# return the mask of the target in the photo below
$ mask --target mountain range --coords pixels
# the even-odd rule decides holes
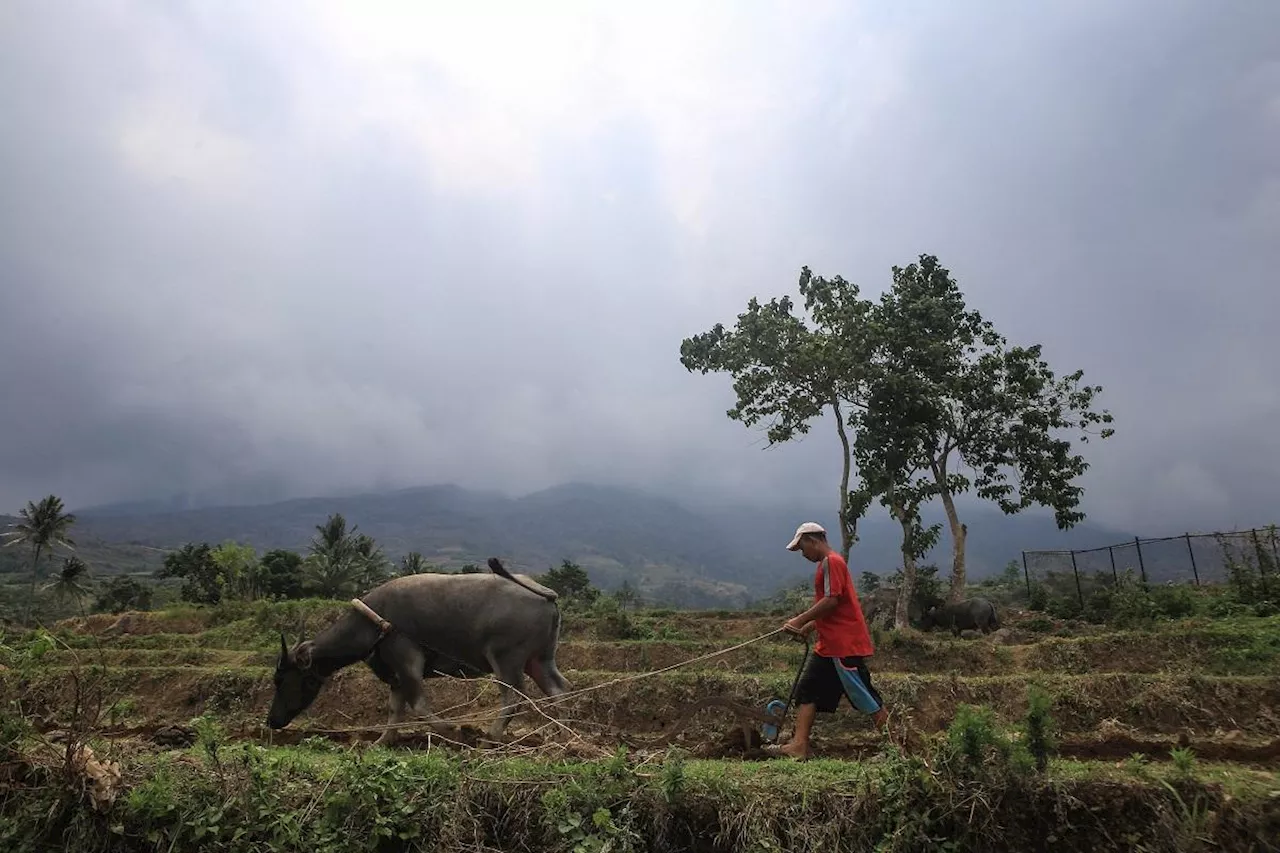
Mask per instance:
[[[373,536],[391,559],[415,550],[445,569],[498,556],[515,569],[537,573],[567,558],[585,567],[598,586],[614,589],[626,579],[651,598],[695,606],[732,606],[808,579],[803,559],[783,550],[800,521],[815,520],[834,530],[835,510],[810,507],[691,506],[633,489],[576,483],[561,485],[518,498],[446,485],[327,498],[303,498],[258,505],[183,508],[175,501],[107,505],[76,510],[75,538],[83,557],[100,573],[154,569],[165,552],[189,542],[237,541],[251,544],[261,552],[276,548],[303,550],[330,513],[339,512],[360,531]],[[1089,521],[1063,533],[1046,513],[1009,516],[977,504],[962,507],[962,517],[969,527],[968,564],[972,579],[998,572],[1024,549],[1090,548],[1133,539],[1131,535]],[[861,523],[850,563],[855,574],[868,570],[887,576],[900,565],[898,526],[878,508]],[[928,558],[948,573],[951,542],[945,533]],[[10,565],[18,555],[5,548]],[[13,521],[0,516],[0,527]]]

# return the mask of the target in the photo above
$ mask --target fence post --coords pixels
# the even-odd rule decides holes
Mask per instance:
[[[1073,549],[1070,553],[1073,572],[1077,589],[1079,603],[1083,612],[1084,606],[1084,600],[1077,567],[1076,553]]]
[[[1028,598],[1028,606],[1030,605],[1031,599],[1031,587],[1029,575],[1027,556],[1027,552],[1023,549],[1022,554],[1022,559],[1024,567],[1024,575]]]
[[[1137,553],[1140,571],[1141,579],[1144,586],[1147,584],[1147,576],[1145,570],[1145,566],[1142,553],[1140,537],[1135,536],[1134,540]]]
[[[1196,586],[1200,585],[1197,566],[1192,545],[1190,533],[1184,534],[1186,541]]]
[[[1268,531],[1270,541],[1273,553],[1273,564],[1280,572],[1280,550],[1277,546],[1277,540],[1276,527],[1274,524],[1269,526]]]
[[[1114,555],[1114,551],[1112,546],[1108,546],[1108,550],[1112,572],[1113,572],[1113,583],[1118,586],[1118,573],[1117,573]]]
[[[1265,555],[1260,544],[1256,527],[1250,531],[1254,543],[1260,578],[1260,583],[1264,595],[1269,595],[1269,587],[1265,565]]]

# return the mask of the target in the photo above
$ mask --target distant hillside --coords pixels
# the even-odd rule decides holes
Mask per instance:
[[[444,485],[346,497],[298,499],[258,506],[220,507],[155,512],[152,504],[79,509],[77,533],[87,540],[116,543],[122,554],[139,546],[176,548],[187,542],[235,540],[252,544],[261,551],[273,548],[303,549],[330,512],[340,512],[361,531],[374,536],[393,559],[415,549],[437,564],[453,567],[498,555],[524,571],[542,571],[568,557],[586,567],[598,584],[612,589],[628,578],[659,598],[680,589],[680,600],[708,605],[736,603],[807,579],[807,565],[783,549],[799,521],[816,520],[834,529],[834,512],[726,507],[688,508],[670,500],[628,489],[570,483],[520,498]],[[1088,523],[1065,535],[1045,516],[1008,517],[982,508],[968,508],[970,573],[974,578],[996,572],[1026,548],[1092,547],[1125,540],[1129,535]],[[852,556],[854,571],[893,572],[900,563],[897,526],[878,512],[860,526],[861,539]],[[950,542],[946,537],[930,558],[947,570]]]
[[[105,542],[88,530],[78,526],[72,530],[72,538],[76,543],[75,553],[88,564],[95,573],[111,574],[145,572],[152,571],[160,566],[163,560],[163,553],[141,545],[116,542]],[[16,572],[27,572],[30,567],[31,551],[23,545],[0,547],[0,575]],[[18,519],[10,516],[0,515],[0,533],[7,532]],[[55,569],[63,556],[70,552],[59,549],[55,556],[57,561],[46,569]]]

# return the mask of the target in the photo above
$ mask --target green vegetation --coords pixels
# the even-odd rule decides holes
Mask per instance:
[[[941,525],[924,525],[921,508],[940,497],[954,544],[949,600],[958,600],[966,585],[966,526],[960,521],[953,497],[970,490],[1010,515],[1036,504],[1054,509],[1057,525],[1064,530],[1083,520],[1077,481],[1088,467],[1065,434],[1084,444],[1095,426],[1103,439],[1113,434],[1111,414],[1092,409],[1101,386],[1081,385],[1082,371],[1058,377],[1041,357],[1041,346],[1014,346],[976,311],[970,309],[951,274],[933,256],[921,255],[917,263],[893,268],[893,283],[877,304],[861,297],[858,286],[838,276],[827,280],[803,268],[798,285],[807,317],[794,315],[791,297],[776,298],[763,305],[753,297],[731,332],[721,324],[681,342],[680,361],[688,371],[729,373],[738,399],[727,415],[749,427],[765,422],[770,446],[808,434],[813,420],[829,412],[841,443],[839,509],[841,549],[846,558],[857,535],[857,522],[877,500],[900,526],[902,574],[895,618],[899,629],[908,625],[917,562],[936,545]],[[972,478],[954,471],[952,465],[976,471]],[[859,485],[850,489],[852,468],[856,466]]]
[[[317,529],[306,557],[286,549],[274,549],[259,557],[252,546],[230,541],[214,546],[206,542],[186,544],[167,554],[153,579],[115,576],[97,591],[90,580],[90,566],[76,554],[65,557],[55,581],[36,588],[41,556],[52,557],[54,547],[75,547],[68,534],[76,517],[63,513],[61,499],[51,495],[38,504],[30,504],[6,536],[8,545],[26,544],[32,548],[32,591],[20,597],[25,603],[23,621],[30,624],[33,605],[46,605],[36,613],[46,618],[84,613],[84,603],[93,598],[93,612],[119,613],[128,610],[148,611],[166,581],[180,582],[176,592],[181,601],[208,607],[233,602],[296,600],[312,596],[327,600],[344,600],[378,585],[393,576],[393,567],[374,538],[350,528],[341,513],[333,513]],[[574,611],[605,602],[614,624],[606,633],[615,638],[638,638],[621,610],[637,607],[642,598],[627,581],[614,595],[604,597],[582,567],[567,558],[537,578],[561,594],[563,606]],[[419,552],[409,552],[394,569],[400,575],[445,571],[430,564]],[[464,564],[461,573],[489,571],[474,564]],[[13,607],[0,594],[0,612]],[[49,601],[40,602],[36,592],[49,593]]]
[[[581,606],[593,604],[599,597],[599,590],[592,585],[589,576],[580,566],[566,559],[562,562],[561,566],[552,568],[538,578],[539,582],[556,591],[563,599],[567,606]]]
[[[894,741],[878,736],[862,716],[845,710],[818,725],[819,760],[805,765],[759,761],[723,736],[727,722],[717,711],[697,716],[681,739],[659,750],[647,746],[690,700],[721,695],[755,707],[790,690],[799,646],[778,637],[675,670],[586,693],[554,712],[577,736],[542,726],[536,714],[516,718],[511,744],[485,751],[412,736],[395,752],[366,746],[376,733],[343,733],[385,721],[386,689],[361,667],[342,674],[326,687],[310,712],[270,740],[261,726],[281,631],[311,634],[347,608],[341,601],[225,598],[215,605],[184,605],[118,619],[106,614],[68,620],[50,630],[0,634],[0,756],[5,794],[0,803],[0,843],[4,849],[243,850],[474,850],[516,846],[535,851],[690,849],[1031,849],[1049,833],[1055,850],[1103,849],[1120,839],[1127,849],[1261,849],[1277,821],[1277,722],[1270,710],[1280,703],[1280,616],[1158,618],[1122,628],[1009,612],[1003,641],[892,631],[883,633],[873,663],[875,682],[893,710]],[[778,617],[759,612],[691,612],[626,607],[619,597],[600,593],[566,607],[558,660],[574,689],[600,685],[711,654],[777,627]],[[468,714],[497,708],[495,685],[444,679],[429,685],[433,707]]]
[[[5,546],[24,545],[31,549],[30,587],[29,596],[24,611],[24,620],[29,619],[32,605],[36,596],[36,586],[43,573],[42,555],[50,559],[58,548],[74,548],[74,543],[69,536],[68,531],[75,521],[75,516],[65,512],[61,499],[54,495],[50,495],[37,502],[29,502],[19,513],[19,519],[5,535]]]
[[[583,762],[461,759],[441,754],[405,755],[383,750],[339,751],[218,744],[216,734],[187,750],[121,756],[121,777],[138,781],[98,812],[59,792],[52,768],[32,771],[43,782],[7,799],[0,843],[14,853],[47,849],[82,849],[268,851],[478,850],[512,848],[555,851],[730,850],[1032,850],[1048,834],[1057,850],[1096,850],[1123,837],[1130,849],[1182,849],[1192,833],[1223,849],[1260,849],[1275,813],[1265,790],[1276,778],[1227,773],[1229,787],[1176,769],[1150,768],[1141,781],[1114,770],[1066,765],[1046,779],[1012,768],[986,749],[985,734],[965,745],[964,761],[981,759],[979,772],[966,764],[945,763],[941,774],[927,772],[931,758],[904,758],[890,750],[867,764],[817,763],[803,769],[781,765],[757,767],[687,759],[676,751],[646,765],[620,759]],[[1203,808],[1197,815],[1178,808],[1190,797]]]

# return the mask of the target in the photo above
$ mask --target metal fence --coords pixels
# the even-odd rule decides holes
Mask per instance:
[[[1190,583],[1200,585],[1255,579],[1264,591],[1271,586],[1280,589],[1280,531],[1273,526],[1225,533],[1187,533],[1177,536],[1134,540],[1091,549],[1023,551],[1022,558],[1028,596],[1034,582],[1056,587],[1071,586],[1083,607],[1086,588],[1115,584],[1128,571],[1143,583]]]

